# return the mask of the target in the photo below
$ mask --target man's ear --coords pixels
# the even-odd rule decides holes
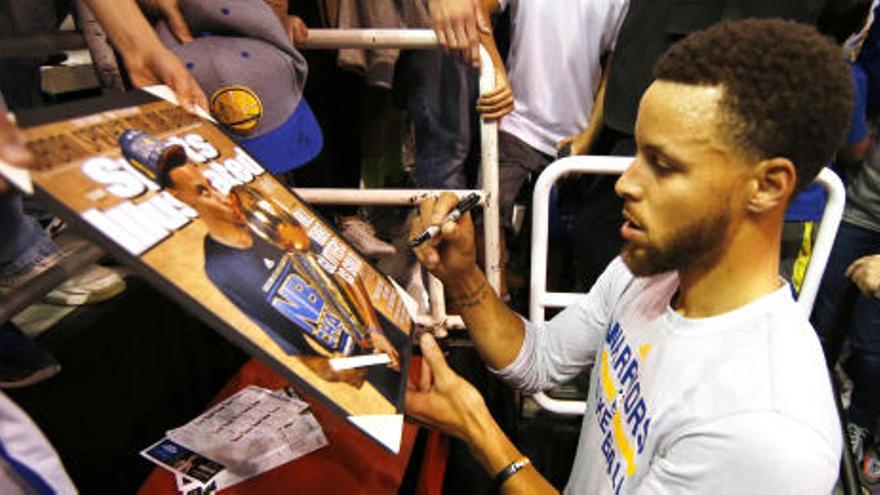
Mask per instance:
[[[791,196],[796,186],[797,178],[797,171],[790,159],[778,157],[761,161],[753,167],[746,203],[747,210],[754,213],[762,213],[780,207],[786,207]]]

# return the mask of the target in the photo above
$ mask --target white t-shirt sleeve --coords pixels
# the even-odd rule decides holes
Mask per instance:
[[[611,2],[611,6],[608,11],[609,15],[608,20],[604,25],[604,30],[601,41],[602,54],[613,52],[615,47],[619,32],[628,11],[629,4],[629,0],[615,0]]]
[[[514,361],[502,370],[491,370],[512,386],[530,393],[546,389],[569,380],[593,363],[611,318],[612,309],[620,295],[633,278],[621,260],[617,257],[606,269],[596,282],[589,293],[557,315],[548,323],[540,325],[525,321],[525,333],[523,345]]]
[[[692,426],[672,440],[669,446],[661,445],[653,459],[648,473],[633,493],[671,494],[676,493],[698,493],[731,494],[760,493],[810,495],[831,493],[837,478],[840,452],[832,447],[814,430],[805,424],[781,414],[768,412],[731,415],[708,423]]]

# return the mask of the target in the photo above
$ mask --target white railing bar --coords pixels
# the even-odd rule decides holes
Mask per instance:
[[[541,323],[545,321],[545,307],[563,307],[575,301],[581,294],[546,293],[547,261],[548,250],[550,194],[554,185],[561,177],[575,173],[614,174],[621,174],[631,162],[633,157],[589,156],[575,156],[561,159],[549,165],[540,175],[536,183],[533,195],[532,234],[531,244],[532,250],[530,285],[529,317],[532,322]],[[586,409],[585,401],[555,400],[541,392],[531,395],[538,405],[544,409],[560,415],[583,415]]]
[[[839,177],[829,169],[823,168],[815,179],[825,190],[827,194],[827,199],[819,227],[815,234],[815,243],[797,299],[797,303],[809,318],[810,316],[836,235],[842,216],[845,204],[845,189]]]
[[[488,120],[480,119],[481,125],[481,186],[487,195],[483,211],[485,267],[488,281],[491,287],[500,295],[501,281],[500,239],[501,231],[499,203],[499,181],[497,120]],[[482,61],[479,85],[480,95],[495,88],[495,71],[490,57],[487,51],[481,46],[480,52]]]
[[[531,242],[532,250],[530,284],[529,319],[533,322],[544,322],[545,312],[541,303],[545,302],[549,225],[550,192],[557,180],[563,176],[574,173],[619,174],[632,162],[632,157],[594,156],[574,156],[564,158],[549,165],[540,175],[535,186],[532,203],[532,229]],[[536,295],[541,295],[540,299]]]
[[[434,31],[430,29],[314,29],[310,28],[307,40],[297,44],[297,48],[315,49],[362,48],[366,49],[389,48],[416,49],[438,49],[438,39]]]
[[[422,189],[368,189],[346,188],[293,188],[293,191],[308,203],[348,205],[416,205],[424,199],[438,196],[443,192],[452,192],[461,198],[473,192],[480,194],[481,198],[481,205],[485,203],[486,193],[481,190],[444,190]]]

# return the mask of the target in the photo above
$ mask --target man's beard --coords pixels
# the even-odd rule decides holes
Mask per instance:
[[[636,276],[643,277],[705,263],[717,258],[723,250],[723,245],[730,221],[729,213],[725,210],[712,215],[704,217],[680,228],[674,232],[666,246],[657,246],[656,244],[640,245],[625,243],[621,252],[622,259],[631,272]]]

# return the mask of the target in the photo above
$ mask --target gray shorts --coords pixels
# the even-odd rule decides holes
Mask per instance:
[[[515,136],[503,131],[499,131],[498,136],[499,160],[499,200],[502,225],[506,227],[511,226],[513,204],[523,185],[531,175],[539,173],[556,158],[538,151]]]

